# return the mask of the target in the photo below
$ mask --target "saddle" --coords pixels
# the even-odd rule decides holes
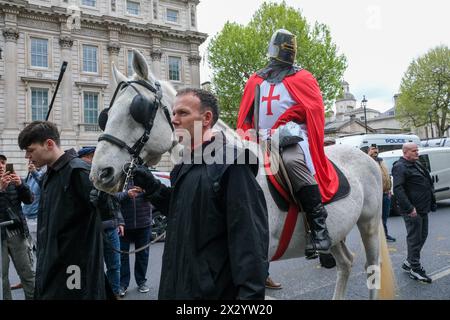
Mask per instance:
[[[267,144],[262,144],[264,156],[264,167],[266,171],[269,189],[272,197],[280,210],[288,212],[277,249],[271,261],[279,259],[284,253],[288,246],[293,233],[299,212],[304,214],[299,203],[295,201],[292,185],[286,169],[282,160],[279,152],[271,151]],[[339,168],[332,162],[338,176],[339,184],[338,190],[331,200],[323,204],[328,204],[346,197],[350,192],[350,186],[348,180]],[[305,224],[305,228],[308,232],[309,227],[304,218]]]

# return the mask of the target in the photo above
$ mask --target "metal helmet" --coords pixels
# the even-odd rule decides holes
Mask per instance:
[[[277,29],[273,34],[269,44],[268,53],[269,57],[286,63],[293,64],[295,60],[297,47],[296,42],[296,36],[290,32],[284,29]]]

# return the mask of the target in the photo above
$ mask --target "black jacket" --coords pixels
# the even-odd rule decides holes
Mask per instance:
[[[177,164],[171,173],[171,189],[161,184],[158,191],[150,197],[153,204],[164,213],[168,215],[168,222],[158,299],[264,299],[265,282],[268,272],[268,215],[263,193],[257,182],[249,165],[227,164],[209,164]],[[219,147],[221,153],[225,150],[223,145]]]
[[[119,201],[121,210],[125,225],[125,230],[137,229],[146,228],[150,227],[152,223],[152,205],[148,200],[143,193],[138,194],[136,198],[130,198],[127,191],[123,192],[119,192],[115,194],[116,197]],[[130,180],[127,190],[133,187],[133,182]]]
[[[20,229],[24,235],[28,234],[28,229],[27,224],[25,218],[23,214],[21,203],[31,204],[33,200],[33,195],[30,189],[22,179],[21,185],[17,187],[12,183],[9,184],[3,192],[0,192],[0,222],[7,221],[11,219],[15,223],[6,227],[10,230]],[[2,228],[2,239],[5,239],[6,234],[4,228]],[[8,208],[13,211],[8,212]]]
[[[89,195],[93,187],[89,177],[89,165],[77,157],[73,151],[68,151],[59,158],[43,177],[37,228],[37,255],[35,293],[36,299],[105,299],[105,288],[103,266],[103,251],[101,233],[101,220],[90,202]],[[80,279],[78,287],[76,278]]]
[[[411,162],[402,157],[394,163],[392,170],[395,197],[400,208],[401,213],[408,214],[415,208],[418,214],[425,214],[433,210],[436,204],[434,193],[434,188],[432,180],[429,173],[419,161]]]

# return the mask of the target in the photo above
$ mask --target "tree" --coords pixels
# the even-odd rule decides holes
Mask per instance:
[[[428,125],[430,121],[437,130],[437,134],[440,138],[450,126],[450,116],[449,112],[450,102],[450,49],[446,46],[442,45],[430,50],[424,55],[412,61],[402,79],[400,87],[400,93],[397,102],[396,114],[399,120],[406,126],[410,126],[419,127]]]
[[[211,41],[208,47],[208,61],[213,73],[212,82],[213,89],[218,97],[221,108],[221,118],[231,126],[235,127],[238,109],[245,84],[250,75],[267,64],[267,50],[270,39],[274,31],[281,28],[289,30],[297,36],[297,64],[311,72],[319,82],[327,112],[331,109],[333,103],[341,88],[342,77],[346,67],[346,56],[337,54],[337,47],[332,41],[329,29],[326,25],[318,23],[311,27],[302,15],[300,11],[287,6],[284,2],[280,4],[265,3],[257,10],[249,24],[245,26],[235,23],[227,22],[221,31]]]

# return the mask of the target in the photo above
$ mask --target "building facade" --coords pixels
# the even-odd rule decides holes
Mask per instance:
[[[0,0],[0,47],[2,51],[0,62],[0,149],[22,174],[26,167],[24,152],[17,147],[17,136],[21,129],[33,120],[44,120],[55,89],[62,62],[67,60],[68,66],[58,91],[49,120],[56,123],[61,132],[62,144],[64,149],[96,144],[99,133],[97,118],[102,109],[107,108],[115,88],[112,81],[111,69],[113,62],[124,75],[131,76],[133,72],[131,61],[133,47],[144,54],[156,78],[170,81],[176,89],[187,87],[200,87],[199,46],[206,40],[207,35],[197,30],[196,8],[199,0]]]

